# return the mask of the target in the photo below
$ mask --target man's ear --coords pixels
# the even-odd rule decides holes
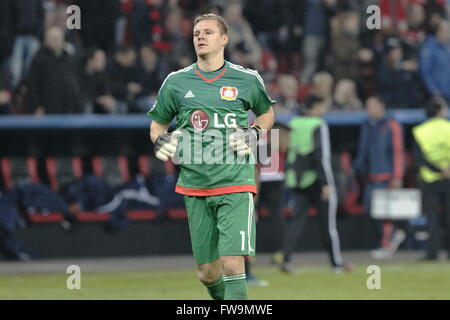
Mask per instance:
[[[224,34],[222,37],[222,44],[225,48],[227,46],[229,39],[228,35]]]

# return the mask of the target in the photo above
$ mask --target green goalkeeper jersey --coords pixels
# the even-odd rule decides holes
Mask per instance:
[[[225,61],[223,67],[216,71],[206,72],[199,70],[196,64],[172,73],[167,76],[160,89],[155,103],[147,115],[154,120],[161,124],[169,124],[176,116],[176,128],[184,133],[179,143],[177,156],[180,173],[175,192],[192,196],[209,196],[240,192],[249,192],[256,193],[254,165],[248,161],[242,161],[230,149],[228,143],[228,137],[235,125],[243,127],[248,127],[248,111],[252,110],[256,117],[266,113],[275,102],[268,96],[261,76],[255,71]]]

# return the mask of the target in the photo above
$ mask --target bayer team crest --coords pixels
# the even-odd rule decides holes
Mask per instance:
[[[190,121],[192,126],[197,130],[202,131],[206,129],[209,123],[209,116],[205,111],[201,110],[196,110],[191,114]]]
[[[222,87],[220,90],[221,99],[229,101],[235,101],[238,95],[238,89],[235,87]]]

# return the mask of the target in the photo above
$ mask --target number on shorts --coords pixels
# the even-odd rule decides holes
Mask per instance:
[[[245,243],[245,231],[240,231],[241,237],[242,237],[241,250],[244,251]]]

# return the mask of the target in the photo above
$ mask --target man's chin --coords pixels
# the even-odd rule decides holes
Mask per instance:
[[[209,53],[210,52],[199,51],[201,52],[197,52],[197,55],[198,57],[203,59],[208,57]]]

